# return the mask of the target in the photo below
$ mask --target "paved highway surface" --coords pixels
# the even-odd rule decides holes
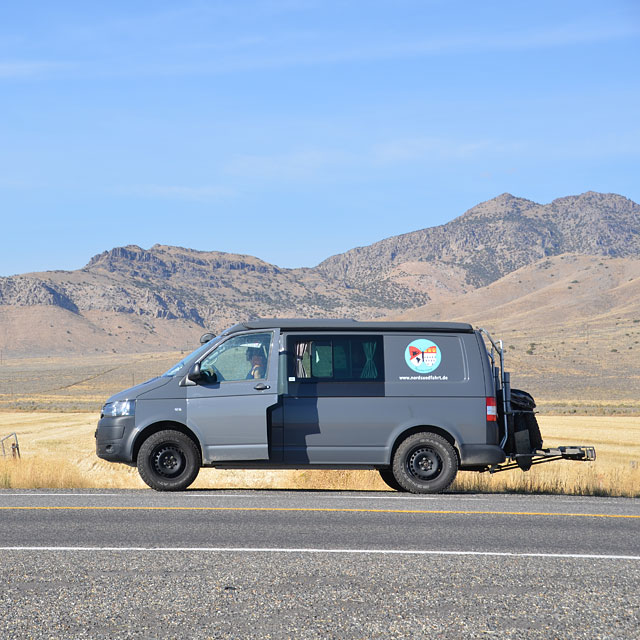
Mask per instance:
[[[107,637],[148,638],[404,638],[426,635],[443,638],[640,638],[640,500],[577,497],[453,494],[434,496],[360,492],[200,491],[171,494],[148,491],[70,492],[0,490],[0,636],[4,638],[84,638]]]

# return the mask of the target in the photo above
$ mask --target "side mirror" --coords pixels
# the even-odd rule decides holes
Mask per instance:
[[[214,338],[216,336],[212,333],[204,333],[200,338],[200,342],[201,344],[205,344]]]
[[[200,363],[195,363],[188,372],[187,377],[189,380],[196,383],[201,380],[203,376],[201,372]]]
[[[217,381],[217,377],[215,373],[210,373],[206,370],[205,372],[201,371],[201,367],[200,363],[195,363],[191,368],[187,376],[190,381],[198,383],[199,382],[213,383]]]

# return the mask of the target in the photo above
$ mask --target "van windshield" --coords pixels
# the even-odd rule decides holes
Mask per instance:
[[[219,340],[220,336],[217,337],[202,345],[197,349],[188,355],[164,373],[163,372],[162,377],[172,377],[178,374],[178,373],[185,365],[189,361],[195,360],[206,351],[211,348],[211,346]]]

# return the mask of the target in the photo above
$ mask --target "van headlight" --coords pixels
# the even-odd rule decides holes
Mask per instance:
[[[102,410],[102,416],[107,417],[112,417],[133,416],[135,413],[135,400],[129,400],[125,401],[121,401],[106,403]]]

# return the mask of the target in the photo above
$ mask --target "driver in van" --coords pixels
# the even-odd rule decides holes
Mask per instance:
[[[257,347],[258,348],[251,348],[247,350],[247,358],[251,364],[251,369],[247,375],[247,379],[261,379],[265,377],[266,371],[266,364],[267,362],[264,354],[261,348]]]

